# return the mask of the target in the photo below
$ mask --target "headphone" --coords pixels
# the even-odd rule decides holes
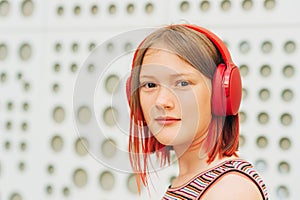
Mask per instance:
[[[230,55],[229,51],[224,43],[220,38],[210,31],[204,28],[195,25],[187,24],[180,24],[183,26],[189,28],[205,35],[215,46],[221,55],[223,62],[218,65],[215,71],[214,76],[212,82],[212,98],[211,96],[212,113],[217,116],[223,116],[234,115],[238,114],[239,109],[242,97],[242,89],[241,76],[238,68],[233,62]],[[128,102],[130,102],[131,84],[131,75],[126,82],[126,90]],[[134,64],[139,48],[138,47],[134,54],[132,68]],[[141,113],[138,113],[138,119],[141,115]]]

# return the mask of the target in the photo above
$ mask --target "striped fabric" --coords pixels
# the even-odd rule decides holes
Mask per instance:
[[[262,178],[259,176],[257,172],[249,162],[242,160],[230,160],[225,162],[201,174],[193,179],[182,187],[174,188],[169,187],[162,199],[165,200],[189,200],[200,199],[201,195],[209,188],[211,184],[223,175],[229,172],[237,172],[243,174],[247,176],[257,185],[264,200],[268,200],[268,195],[267,191],[266,186],[263,182]]]

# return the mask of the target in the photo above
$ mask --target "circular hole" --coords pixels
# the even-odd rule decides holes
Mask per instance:
[[[54,64],[53,69],[55,72],[60,72],[61,70],[61,65],[59,63],[55,63],[57,64]]]
[[[61,136],[57,135],[55,136],[51,139],[51,146],[54,151],[57,152],[61,151],[64,145],[64,142]]]
[[[53,165],[48,165],[47,170],[47,171],[49,174],[53,174],[55,171],[55,169]]]
[[[285,126],[289,126],[292,122],[293,120],[292,116],[288,113],[284,113],[283,115],[282,113],[280,120],[281,118],[281,124]]]
[[[90,10],[93,15],[94,15],[98,14],[99,10],[98,6],[96,5],[92,5]]]
[[[81,106],[78,110],[77,115],[78,121],[82,124],[87,124],[91,119],[92,114],[90,108],[86,106]]]
[[[255,162],[255,166],[258,171],[263,172],[267,171],[267,167],[268,167],[266,162],[263,160],[258,160]]]
[[[128,42],[124,45],[124,49],[127,53],[128,52],[132,51],[133,47],[133,45],[129,42]]]
[[[22,12],[23,15],[27,17],[27,16],[31,16],[34,10],[34,5],[32,1],[30,0],[27,0],[23,1],[21,8]]]
[[[12,122],[8,121],[6,123],[6,128],[7,130],[11,130],[12,128]]]
[[[109,76],[108,76],[105,82],[105,87],[107,92],[111,94],[115,91],[118,85],[119,81],[119,77],[116,75],[111,75]]]
[[[108,43],[110,44],[107,44],[106,48],[108,52],[112,52],[114,49],[114,45],[112,43]]]
[[[115,156],[116,152],[116,144],[114,140],[110,139],[106,139],[102,144],[101,147],[101,151],[104,156],[108,158],[113,158],[111,157]]]
[[[70,69],[72,73],[73,73],[77,72],[78,68],[77,64],[75,63],[71,64],[71,65]]]
[[[23,74],[20,72],[18,73],[17,74],[17,79],[20,80],[23,78]]]
[[[136,182],[136,178],[134,174],[133,174],[129,176],[127,180],[127,187],[130,192],[134,194],[138,194],[138,188]]]
[[[28,129],[28,123],[26,122],[22,122],[21,124],[21,128],[23,131],[27,131]]]
[[[75,149],[76,153],[80,156],[85,156],[88,152],[88,141],[84,138],[78,138],[75,143]]]
[[[246,121],[247,117],[246,113],[242,111],[239,112],[239,117],[240,123],[244,123]]]
[[[133,4],[129,4],[128,6],[127,4],[127,9],[126,9],[128,14],[133,14],[135,9],[134,5]]]
[[[284,45],[284,49],[286,53],[291,54],[289,53],[294,53],[296,49],[296,45],[294,41],[287,41]]]
[[[183,12],[187,12],[189,10],[190,6],[189,2],[188,1],[185,1],[181,2],[180,6],[180,10]]]
[[[62,16],[64,13],[64,8],[61,6],[57,7],[57,11],[56,9],[57,15]]]
[[[259,148],[266,148],[268,144],[268,140],[265,136],[261,136],[257,138],[256,143]]]
[[[244,135],[240,134],[239,137],[239,146],[242,147],[244,146],[246,142],[246,137],[245,139]]]
[[[10,196],[9,200],[22,200],[23,199],[21,195],[18,193],[14,193]]]
[[[293,91],[289,89],[285,89],[284,91],[283,89],[282,95],[281,95],[283,100],[287,102],[291,101],[292,100],[294,96]]]
[[[265,0],[264,2],[264,6],[267,10],[271,10],[275,8],[276,4],[276,1],[274,0]]]
[[[62,123],[64,121],[65,117],[65,111],[62,107],[58,106],[54,108],[53,113],[53,118],[56,123]]]
[[[221,3],[221,8],[223,11],[227,11],[230,10],[231,6],[231,1],[227,0],[223,0]]]
[[[269,115],[266,113],[260,113],[258,116],[258,122],[261,124],[267,124],[269,121]]]
[[[73,43],[71,47],[72,51],[74,52],[78,52],[79,48],[79,45],[77,43]]]
[[[247,98],[248,94],[248,92],[246,88],[243,88],[242,91],[242,98],[245,99]]]
[[[205,0],[206,1],[202,1],[200,4],[200,10],[204,12],[208,11],[210,8],[210,2]]]
[[[115,183],[115,179],[114,175],[110,172],[108,171],[104,171],[106,172],[101,173],[99,180],[101,188],[107,191],[112,190],[114,187]]]
[[[57,93],[59,90],[60,89],[59,84],[55,83],[56,84],[53,84],[52,88],[53,92]]]
[[[30,45],[26,43],[24,44],[22,44],[20,48],[19,54],[21,59],[25,61],[29,60],[32,54],[32,50]]]
[[[8,15],[9,14],[10,6],[9,2],[5,0],[4,0],[0,2],[0,16],[4,16],[3,17]]]
[[[251,48],[250,44],[248,43],[250,42],[244,41],[240,43],[239,48],[240,52],[244,54],[249,52]]]
[[[18,167],[19,171],[24,171],[25,169],[25,163],[21,161],[21,162],[18,163]]]
[[[31,87],[30,83],[26,82],[24,82],[23,87],[23,88],[25,91],[29,91]]]
[[[263,65],[260,70],[260,74],[264,77],[266,77],[270,76],[272,71],[271,72],[271,67],[268,65]]]
[[[70,189],[68,187],[64,187],[62,191],[63,195],[66,197],[68,197],[70,194]]]
[[[113,126],[117,123],[118,119],[118,113],[116,109],[112,107],[110,107],[106,109],[103,114],[103,118],[105,123],[109,126]]]
[[[262,101],[265,101],[269,99],[270,97],[270,91],[267,89],[261,89],[259,92],[259,96]]]
[[[75,15],[80,15],[81,11],[81,7],[77,5],[77,6],[74,7],[73,11]]]
[[[249,71],[249,69],[247,65],[241,65],[239,68],[241,75],[241,76],[246,77],[248,75]]]
[[[3,83],[7,80],[7,76],[6,73],[1,73],[0,78],[1,82],[3,82]]]
[[[154,7],[152,3],[147,3],[145,6],[145,11],[148,15],[149,14],[153,13],[154,9]]]
[[[289,192],[288,188],[285,186],[279,186],[277,189],[277,195],[279,198],[280,199],[288,199],[290,195]]]
[[[88,70],[88,72],[93,73],[95,70],[95,66],[93,64],[89,64],[87,68]]]
[[[248,10],[250,10],[253,6],[253,1],[251,0],[244,0],[242,3],[242,8],[247,11]]]
[[[294,76],[295,72],[295,70],[293,66],[291,65],[286,65],[283,69],[283,75],[288,78],[290,78]]]
[[[263,53],[270,53],[272,51],[273,47],[272,43],[270,41],[266,41],[262,43],[261,49]]]
[[[0,44],[0,60],[5,60],[7,57],[8,53],[8,49],[6,45],[4,44]]]
[[[13,102],[9,101],[7,104],[7,109],[11,111],[12,111],[14,107]]]
[[[6,141],[4,145],[4,147],[6,150],[10,150],[11,149],[11,145],[10,141]]]
[[[279,163],[278,167],[278,171],[282,174],[286,174],[290,173],[290,167],[289,163],[288,163],[284,161],[283,161]]]
[[[78,169],[74,172],[73,177],[73,181],[76,186],[80,188],[84,187],[87,184],[88,178],[86,171],[82,169]]]
[[[116,5],[112,4],[113,5],[110,5],[108,9],[110,15],[111,14],[113,14],[111,15],[116,14],[117,10],[117,9]]]
[[[53,192],[53,187],[51,185],[47,185],[46,188],[46,193],[48,194],[52,194]]]
[[[88,50],[91,51],[94,49],[95,49],[96,45],[95,43],[90,43],[88,47]]]
[[[20,150],[22,151],[26,151],[27,147],[27,146],[26,142],[21,142],[20,145]]]
[[[60,43],[56,43],[54,48],[56,52],[61,52],[62,48],[62,45]]]
[[[279,142],[279,145],[282,150],[287,150],[291,148],[291,142],[289,138],[283,137],[285,138],[281,138]]]

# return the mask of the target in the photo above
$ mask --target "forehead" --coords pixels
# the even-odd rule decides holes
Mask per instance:
[[[190,64],[184,60],[179,55],[175,53],[170,50],[161,48],[151,48],[147,50],[143,59],[141,73],[142,74],[153,71],[153,70],[157,71],[168,71],[174,73],[174,72],[181,73],[192,73],[199,74],[201,73]]]

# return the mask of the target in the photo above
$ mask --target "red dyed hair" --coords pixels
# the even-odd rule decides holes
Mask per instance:
[[[222,62],[222,58],[213,43],[204,35],[196,31],[180,25],[172,25],[161,28],[147,36],[136,52],[133,62],[133,67],[131,77],[129,80],[130,88],[129,94],[130,116],[129,156],[133,171],[136,175],[137,185],[140,192],[141,184],[148,187],[149,159],[150,154],[155,153],[162,166],[170,163],[170,151],[172,147],[161,144],[153,135],[146,124],[140,103],[139,88],[139,81],[140,67],[143,62],[143,58],[147,50],[157,43],[163,44],[166,48],[177,54],[181,58],[201,72],[205,76],[212,80],[217,65]],[[208,134],[204,142],[204,149],[208,155],[208,163],[212,162],[218,155],[220,158],[235,155],[238,148],[239,132],[239,124],[238,115],[230,116],[215,116],[213,114],[209,127]]]

